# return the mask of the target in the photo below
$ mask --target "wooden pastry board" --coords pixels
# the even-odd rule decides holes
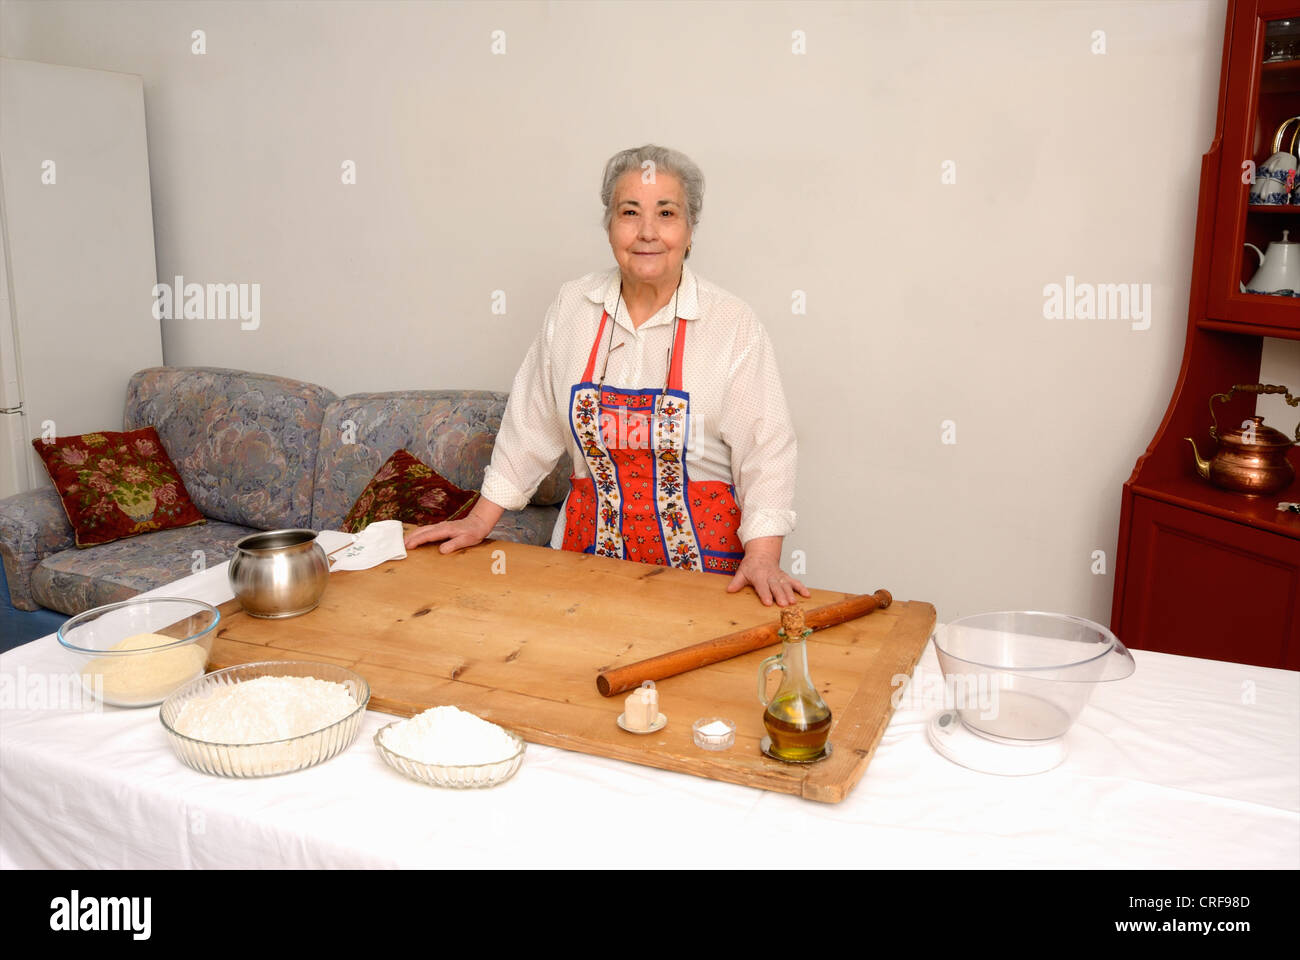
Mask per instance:
[[[208,669],[270,659],[308,659],[345,665],[363,676],[371,686],[370,709],[407,717],[437,705],[452,704],[515,731],[528,741],[830,802],[843,800],[862,776],[892,714],[896,677],[910,675],[932,631],[936,612],[929,603],[896,601],[890,608],[817,632],[807,641],[810,672],[833,714],[832,756],[811,765],[786,764],[764,756],[758,746],[764,732],[756,678],[759,663],[780,645],[657,682],[667,727],[649,736],[625,732],[616,725],[626,694],[603,699],[595,686],[597,672],[764,622],[778,622],[779,607],[765,607],[750,588],[727,595],[728,578],[509,542],[486,542],[448,556],[429,545],[370,570],[333,573],[319,606],[308,614],[280,621],[252,618],[234,600],[224,605]],[[736,724],[735,745],[728,751],[709,752],[694,745],[691,724],[706,715],[726,717]],[[850,594],[813,589],[807,609],[844,598]],[[888,584],[863,584],[864,593]]]

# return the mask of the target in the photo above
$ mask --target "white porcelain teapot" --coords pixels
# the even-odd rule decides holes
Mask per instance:
[[[1259,248],[1248,242],[1243,244],[1255,251],[1260,261],[1260,266],[1249,282],[1241,285],[1241,292],[1300,296],[1300,243],[1288,239],[1289,231],[1284,230],[1280,241],[1269,242],[1267,253],[1261,252]]]

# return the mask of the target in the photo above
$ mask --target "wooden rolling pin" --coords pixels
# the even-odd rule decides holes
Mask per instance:
[[[767,623],[706,641],[600,673],[596,681],[601,696],[610,697],[634,688],[648,680],[655,681],[738,656],[769,646],[779,641],[777,625]],[[805,615],[806,626],[815,629],[836,625],[865,615],[876,609],[886,609],[893,601],[888,590],[880,589],[873,594],[856,596],[808,611]]]

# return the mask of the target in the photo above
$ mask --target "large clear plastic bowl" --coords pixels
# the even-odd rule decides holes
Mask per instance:
[[[71,658],[84,688],[106,704],[123,707],[153,706],[163,702],[175,689],[203,675],[221,613],[209,603],[183,598],[154,597],[132,599],[97,607],[69,619],[57,630],[57,640]],[[140,650],[120,651],[111,649],[134,635],[156,633],[175,638],[170,642]]]
[[[946,706],[956,709],[967,727],[984,736],[1007,741],[1041,741],[1062,736],[1076,720],[1098,683],[1129,677],[1135,668],[1132,656],[1115,635],[1101,625],[1075,616],[1033,611],[1004,611],[967,616],[939,626],[932,637],[945,680]]]

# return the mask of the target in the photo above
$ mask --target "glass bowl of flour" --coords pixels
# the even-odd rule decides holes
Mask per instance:
[[[297,771],[325,761],[346,750],[356,740],[371,692],[365,679],[351,670],[331,664],[307,661],[266,661],[218,670],[175,691],[161,706],[160,719],[174,752],[183,763],[198,771],[212,775],[243,778],[271,776]]]
[[[519,770],[526,747],[525,742],[514,733],[454,706],[438,706],[406,720],[391,723],[377,731],[374,741],[381,756],[391,767],[410,778],[431,785],[454,788],[488,788],[504,783]]]
[[[97,607],[69,619],[57,630],[57,640],[74,662],[78,680],[87,692],[106,704],[127,708],[158,705],[177,688],[203,675],[220,614],[214,606],[192,599],[156,597],[132,599]]]

